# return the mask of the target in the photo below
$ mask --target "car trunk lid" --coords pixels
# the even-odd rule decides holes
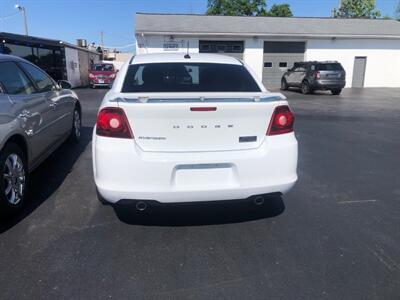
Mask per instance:
[[[180,152],[219,151],[253,149],[259,147],[266,137],[266,132],[274,109],[283,98],[280,94],[250,93],[241,94],[209,95],[190,93],[192,94],[183,96],[171,95],[125,95],[118,99],[118,106],[124,110],[138,146],[144,151],[163,152]]]

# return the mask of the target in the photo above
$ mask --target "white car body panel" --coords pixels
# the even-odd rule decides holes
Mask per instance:
[[[293,132],[272,136],[265,135],[275,107],[288,104],[283,94],[268,92],[259,80],[251,72],[262,92],[241,93],[121,93],[123,82],[130,62],[124,65],[119,72],[112,88],[106,95],[99,110],[105,107],[118,107],[124,109],[135,139],[112,138],[96,135],[96,127],[93,134],[93,163],[95,183],[99,193],[105,200],[115,203],[121,200],[153,200],[163,203],[187,202],[241,199],[256,195],[272,193],[285,193],[290,190],[297,180],[297,141]],[[178,54],[159,54],[139,55],[133,59],[132,64],[167,62],[188,62],[183,53]],[[217,55],[191,54],[190,62],[201,62],[231,64],[242,64],[239,60],[229,57]],[[215,111],[200,112],[189,110],[193,107],[216,107]],[[251,141],[238,142],[249,137]]]

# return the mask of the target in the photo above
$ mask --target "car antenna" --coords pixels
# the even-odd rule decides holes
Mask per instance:
[[[188,40],[187,45],[187,52],[184,56],[185,59],[190,59],[191,58],[189,54],[189,45],[190,45]]]

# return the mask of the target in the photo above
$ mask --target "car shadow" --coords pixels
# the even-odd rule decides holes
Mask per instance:
[[[92,138],[93,127],[82,127],[81,132],[81,141],[77,144],[67,141],[65,142],[56,150],[36,169],[30,174],[30,182],[28,188],[28,197],[23,208],[15,215],[3,217],[0,221],[0,234],[8,230],[20,222],[28,216],[52,195],[60,186],[71,171],[73,166],[80,156],[85,150]]]
[[[312,91],[311,93],[307,94],[306,95],[302,94],[302,92],[300,88],[293,88],[292,87],[287,90],[283,91],[281,90],[280,92],[285,94],[286,92],[291,93],[300,94],[304,96],[337,96],[339,95],[334,95],[329,91],[320,90]]]
[[[151,205],[144,211],[138,211],[136,208],[136,202],[132,201],[121,201],[113,205],[114,210],[119,220],[127,224],[132,225],[161,226],[191,226],[214,225],[237,223],[276,217],[283,213],[285,209],[284,203],[280,195],[266,197],[264,204],[260,205],[256,205],[250,200],[220,201],[197,203],[161,204]]]

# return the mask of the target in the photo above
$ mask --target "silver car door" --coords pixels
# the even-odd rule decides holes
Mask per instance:
[[[36,158],[38,158],[46,152],[51,147],[53,140],[53,135],[51,127],[51,112],[48,103],[43,95],[39,93],[35,93],[30,95],[8,95],[15,106],[16,115],[26,135],[26,137],[31,147],[31,155]]]
[[[55,142],[62,138],[71,129],[72,125],[72,109],[68,110],[68,94],[66,95],[61,89],[60,91],[58,87],[52,79],[43,71],[37,67],[31,64],[25,63],[21,63],[21,65],[26,71],[32,79],[37,87],[41,92],[47,101],[49,106],[50,124],[52,131],[53,138],[53,142]]]
[[[292,78],[291,84],[295,86],[299,86],[301,85],[302,77],[304,74],[304,68],[302,66],[298,65],[297,65],[294,71],[291,80]]]
[[[290,70],[288,75],[287,78],[287,82],[292,85],[296,82],[296,71],[297,67],[292,67],[294,68]]]
[[[306,75],[306,71],[307,71],[306,67],[303,65],[299,66],[299,67],[297,71],[297,76],[296,80],[298,83],[300,87],[301,85],[301,84]]]
[[[55,111],[57,116],[56,123],[53,128],[56,130],[55,134],[56,138],[60,138],[64,137],[68,133],[69,133],[72,127],[73,119],[73,114],[75,102],[75,98],[73,96],[73,92],[69,90],[61,89],[56,90],[58,91],[53,91],[53,94],[49,93],[49,100],[50,104]]]
[[[48,103],[43,94],[37,92],[33,84],[28,77],[18,65],[14,62],[0,62],[2,71],[0,75],[0,80],[11,102],[10,109],[24,131],[26,139],[29,145],[29,153],[31,157],[30,161],[37,159],[44,154],[51,144],[52,136],[50,126],[51,114]]]

